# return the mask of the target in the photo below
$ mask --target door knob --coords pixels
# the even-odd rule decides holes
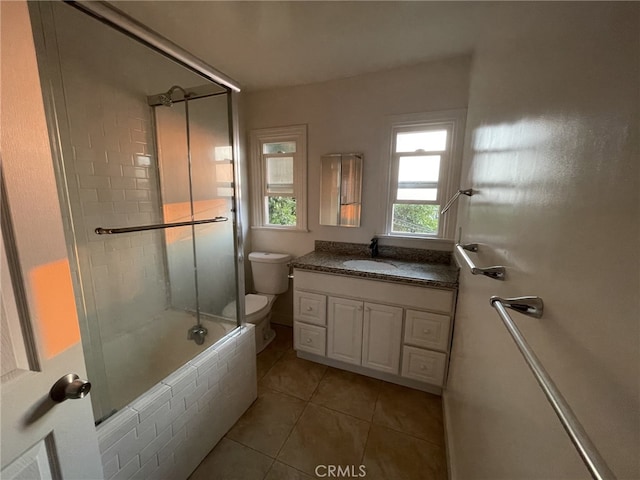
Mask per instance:
[[[89,392],[91,388],[91,383],[80,379],[78,375],[74,374],[67,374],[62,377],[54,384],[49,393],[50,398],[54,401],[59,403],[69,399],[80,399],[85,397]]]

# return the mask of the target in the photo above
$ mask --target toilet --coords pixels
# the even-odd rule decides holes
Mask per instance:
[[[287,291],[289,282],[288,275],[291,256],[287,254],[264,252],[251,252],[248,257],[251,265],[255,289],[257,293],[245,295],[245,322],[255,324],[256,353],[261,352],[275,337],[275,332],[271,327],[270,321],[272,307],[278,295]],[[223,310],[223,317],[236,318],[236,305],[235,301],[228,304]]]

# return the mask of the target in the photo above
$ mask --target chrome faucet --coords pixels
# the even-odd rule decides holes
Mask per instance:
[[[373,237],[369,246],[369,248],[371,251],[371,257],[374,258],[378,256],[378,238],[374,237]]]

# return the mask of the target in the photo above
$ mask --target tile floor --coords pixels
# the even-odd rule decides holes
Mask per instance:
[[[320,478],[359,478],[387,480],[447,480],[441,398],[437,396],[299,359],[292,347],[292,328],[274,325],[278,336],[257,358],[258,398],[248,410],[209,454],[191,476],[190,480],[297,480]],[[331,476],[330,466],[336,466]]]

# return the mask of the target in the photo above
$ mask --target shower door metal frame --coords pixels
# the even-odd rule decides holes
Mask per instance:
[[[221,86],[227,90],[227,110],[229,117],[229,136],[232,141],[234,188],[234,195],[232,201],[232,209],[235,218],[233,223],[237,288],[237,297],[236,302],[238,325],[245,326],[245,307],[243,299],[245,294],[244,257],[244,249],[242,219],[241,183],[239,163],[240,159],[239,150],[240,141],[239,136],[238,95],[241,90],[240,85],[233,79],[200,59],[105,1],[84,1],[62,0],[66,3],[95,18],[109,26],[125,34],[212,82]]]
[[[238,93],[241,89],[235,82],[158,34],[143,26],[106,2],[63,2],[117,30],[221,87],[227,96],[227,112],[229,120],[229,138],[232,143],[234,192],[232,200],[235,267],[237,300],[243,299],[245,294],[244,254],[239,146]],[[51,5],[46,2],[28,2],[30,21],[38,25],[34,30],[34,42],[38,58],[44,60],[42,64],[38,61],[39,66],[43,71],[41,75],[42,92],[47,124],[50,134],[50,143],[58,185],[64,186],[59,191],[61,198],[61,209],[71,220],[73,216],[62,158],[70,153],[62,139],[69,137],[66,106],[63,99],[56,97],[54,91],[60,87],[62,80],[59,66],[56,62],[58,48],[55,35],[48,35],[46,42],[44,36],[53,24]],[[88,273],[86,268],[82,268],[76,240],[72,240],[68,246],[69,260],[77,266],[79,279],[78,284],[83,289],[80,277]],[[92,357],[85,355],[85,362],[92,373],[95,391],[101,385],[106,385],[105,373],[95,366]],[[84,332],[88,331],[87,297],[82,290],[75,300],[81,302],[79,309],[85,312],[78,316]],[[245,325],[245,301],[236,301],[237,324],[240,328]],[[109,414],[99,402],[97,419]],[[108,391],[98,394],[107,399],[106,404],[110,404]],[[70,220],[71,231],[75,239],[73,224]],[[98,350],[97,355],[102,356],[102,352]],[[101,16],[98,12],[103,12],[106,16]]]

